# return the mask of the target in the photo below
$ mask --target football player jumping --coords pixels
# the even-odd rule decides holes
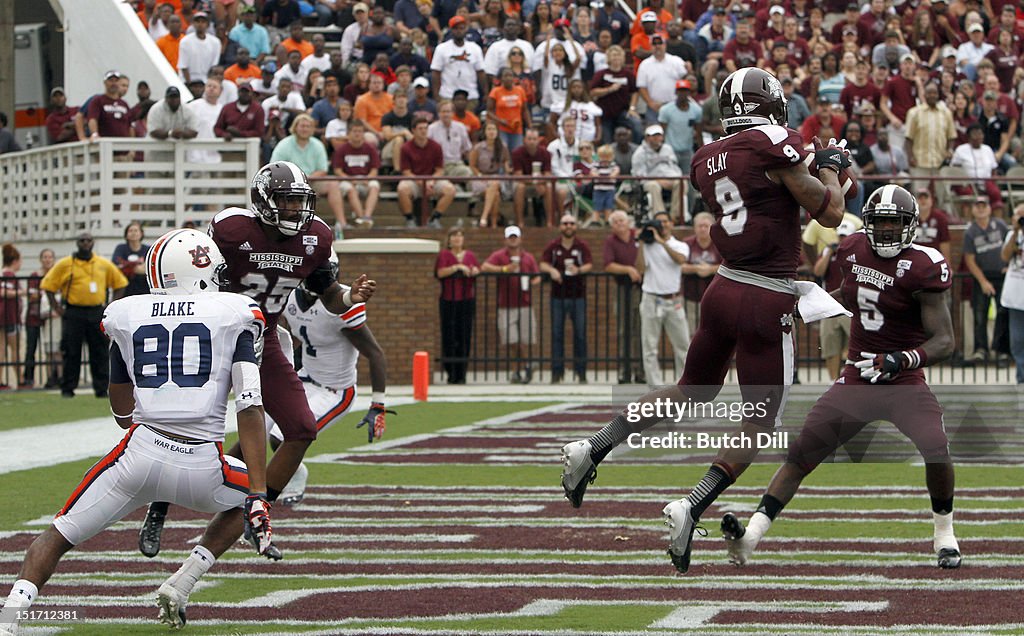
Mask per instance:
[[[644,396],[641,400],[710,401],[718,395],[734,353],[743,403],[763,406],[755,416],[744,420],[737,434],[750,441],[759,433],[778,425],[793,373],[792,315],[795,297],[794,280],[800,256],[800,227],[801,207],[826,228],[840,225],[845,205],[838,177],[850,164],[844,148],[815,141],[816,176],[803,163],[807,154],[798,132],[786,127],[788,106],[778,79],[758,68],[745,68],[731,74],[721,86],[719,99],[726,136],[699,149],[692,160],[691,178],[716,220],[711,235],[724,261],[701,301],[701,320],[690,347],[679,385],[661,388]],[[704,477],[686,498],[669,504],[663,511],[670,528],[669,555],[679,572],[688,571],[693,531],[704,510],[745,470],[756,454],[756,444],[751,448],[722,450]],[[630,423],[623,412],[594,436],[564,446],[562,486],[573,507],[580,507],[587,486],[596,478],[596,466],[615,446],[660,421],[656,416]]]
[[[317,295],[300,284],[288,298],[282,320],[302,345],[302,366],[299,373],[310,409],[316,417],[318,436],[350,411],[356,396],[357,363],[361,353],[368,358],[373,393],[370,409],[355,428],[367,427],[368,443],[383,437],[386,424],[386,413],[394,413],[385,408],[387,366],[385,354],[367,324],[365,304],[357,304],[340,316],[328,312]],[[308,477],[308,470],[303,462],[280,494],[280,504],[290,506],[302,501]],[[272,418],[268,416],[267,423],[271,444],[274,448],[284,440],[281,431]],[[337,272],[337,256],[332,259],[332,268]]]
[[[177,626],[184,625],[184,604],[172,588],[178,580],[197,577],[236,541],[244,526],[258,553],[269,557],[280,556],[273,544],[265,481],[266,443],[260,379],[255,353],[265,325],[263,313],[251,299],[238,294],[216,293],[224,280],[225,260],[211,237],[193,230],[174,230],[157,240],[147,256],[145,266],[152,293],[117,300],[107,307],[101,325],[111,342],[110,405],[117,425],[128,431],[122,441],[90,469],[51,524],[29,547],[21,571],[0,615],[0,633],[13,634],[17,628],[15,610],[29,608],[65,553],[153,499],[168,501],[199,511],[218,514],[181,569],[157,592],[161,621]],[[222,452],[228,391],[234,389],[240,445],[246,463]],[[196,351],[195,359],[184,357],[182,351]]]
[[[208,231],[227,261],[228,290],[249,296],[259,304],[267,320],[260,370],[267,414],[275,419],[285,438],[267,465],[267,501],[275,501],[298,467],[308,446],[317,436],[316,420],[309,408],[301,381],[282,350],[276,328],[277,320],[291,291],[300,283],[319,296],[324,307],[332,313],[342,314],[373,296],[377,283],[361,274],[347,291],[337,282],[330,264],[333,236],[331,228],[314,214],[316,194],[299,168],[290,162],[275,162],[262,167],[253,177],[250,190],[252,209],[227,208],[215,216]],[[148,557],[159,553],[161,533],[167,510],[166,502],[157,502],[150,507],[139,537],[140,551]],[[236,455],[239,450],[236,445],[227,454]]]
[[[947,304],[952,274],[940,251],[913,243],[919,219],[918,203],[908,191],[896,185],[887,185],[873,193],[862,210],[865,229],[846,238],[838,248],[836,263],[841,267],[842,285],[832,294],[854,312],[847,365],[834,385],[821,397],[809,413],[799,436],[789,450],[786,463],[777,471],[746,528],[729,512],[721,523],[732,563],[744,564],[783,507],[791,500],[805,477],[870,422],[888,420],[913,442],[925,461],[926,484],[931,498],[934,524],[933,544],[939,568],[958,568],[962,559],[953,530],[954,472],[942,419],[942,410],[925,381],[921,368],[947,359],[954,350],[953,326]]]

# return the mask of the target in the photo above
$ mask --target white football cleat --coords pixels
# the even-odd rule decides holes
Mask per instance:
[[[701,536],[706,536],[707,534],[703,527],[697,527],[691,515],[691,503],[686,499],[681,499],[665,506],[663,510],[666,525],[670,528],[670,539],[668,552],[673,564],[680,573],[687,573],[690,563],[693,533],[696,529]]]
[[[279,496],[278,500],[282,506],[294,506],[303,500],[308,479],[309,471],[304,463],[301,463]]]
[[[721,524],[721,530],[727,545],[727,549],[730,564],[740,566],[745,565],[750,558],[756,546],[756,542],[751,534],[747,533],[741,521],[732,513],[726,513],[723,517]]]
[[[563,470],[562,475],[562,484],[566,497],[574,508],[579,508],[582,504],[583,497],[587,488],[596,478],[597,474],[596,467],[591,458],[592,446],[588,439],[567,444],[562,449]]]
[[[158,617],[161,623],[167,624],[173,629],[181,629],[187,623],[185,608],[188,601],[188,595],[182,592],[169,582],[165,582],[160,586],[156,603],[160,610]]]

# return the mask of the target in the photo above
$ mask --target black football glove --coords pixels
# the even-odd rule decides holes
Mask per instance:
[[[386,427],[385,415],[388,413],[395,414],[395,411],[386,409],[383,403],[373,402],[364,418],[357,424],[356,429],[367,425],[368,442],[371,443],[376,439],[382,438]]]
[[[872,383],[885,382],[892,380],[906,367],[906,360],[902,352],[897,351],[884,354],[877,354],[864,352],[860,355],[865,359],[854,364],[860,371],[862,379],[868,380]]]
[[[281,552],[272,542],[272,531],[269,513],[271,506],[266,500],[266,494],[257,492],[246,496],[243,519],[244,523],[244,537],[253,544],[258,554],[273,560],[280,560],[283,556]]]
[[[848,151],[845,146],[845,140],[837,143],[835,139],[830,139],[828,146],[823,146],[819,138],[814,138],[815,155],[815,159],[818,170],[827,169],[833,170],[838,174],[850,166],[851,162]]]

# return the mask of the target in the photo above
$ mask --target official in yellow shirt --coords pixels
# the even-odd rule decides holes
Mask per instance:
[[[62,318],[61,350],[63,357],[63,377],[61,383],[62,397],[72,398],[79,382],[81,366],[81,352],[83,340],[88,344],[93,389],[97,397],[107,398],[109,379],[108,344],[100,325],[109,294],[112,290],[114,300],[120,298],[128,284],[127,279],[112,262],[93,253],[94,240],[90,233],[79,234],[76,253],[58,260],[40,283],[40,288],[47,293],[51,305]],[[58,302],[56,296],[60,292],[64,303]]]

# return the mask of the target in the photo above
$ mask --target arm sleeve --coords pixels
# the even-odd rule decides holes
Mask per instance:
[[[322,295],[335,281],[331,269],[327,263],[325,262],[311,273],[305,280],[306,287],[312,294]]]
[[[255,339],[254,334],[247,329],[240,332],[236,342],[235,348],[232,359],[232,363],[241,362],[251,362],[256,365],[255,347],[254,346]]]
[[[110,384],[129,384],[133,383],[121,351],[117,342],[112,340],[111,342],[109,355],[110,363]]]

